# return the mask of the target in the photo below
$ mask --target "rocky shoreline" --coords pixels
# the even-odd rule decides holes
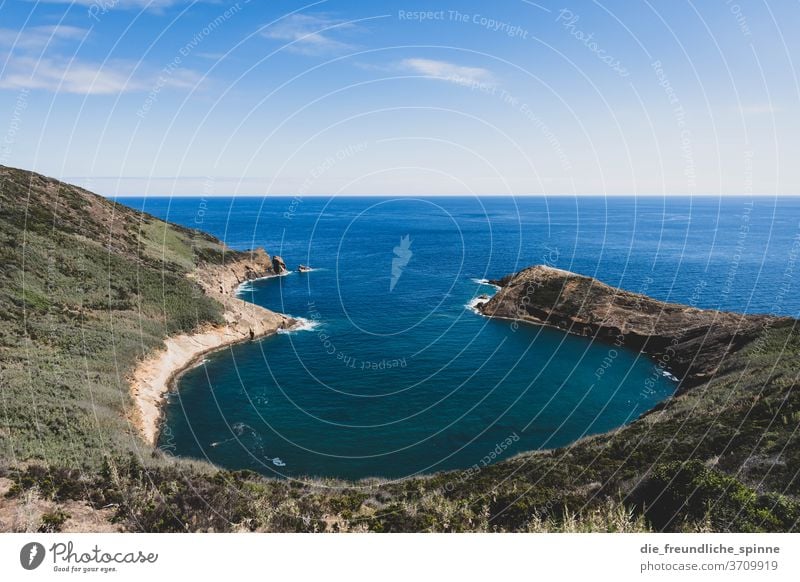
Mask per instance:
[[[475,306],[478,311],[486,316],[555,327],[573,334],[596,339],[645,353],[680,381],[679,391],[701,384],[713,376],[724,359],[755,339],[772,325],[791,323],[790,319],[707,310],[655,300],[645,295],[630,292],[609,286],[593,278],[539,264],[491,282],[501,288],[493,297]]]
[[[130,383],[130,390],[136,406],[135,424],[145,440],[151,445],[156,445],[162,418],[162,409],[166,394],[185,371],[194,366],[197,362],[210,353],[240,342],[248,341],[274,334],[279,330],[292,327],[297,321],[288,316],[274,312],[236,297],[236,288],[248,281],[280,274],[286,269],[281,257],[270,257],[262,248],[248,253],[230,253],[235,257],[220,264],[203,264],[187,276],[196,281],[205,294],[222,303],[225,323],[221,325],[207,325],[190,334],[181,334],[167,338],[163,349],[141,361],[133,372]]]

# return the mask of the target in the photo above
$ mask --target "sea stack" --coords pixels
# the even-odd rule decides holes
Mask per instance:
[[[273,269],[276,275],[284,273],[287,269],[284,261],[280,256],[274,255],[272,261]]]

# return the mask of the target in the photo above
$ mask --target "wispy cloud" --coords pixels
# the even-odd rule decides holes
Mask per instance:
[[[446,61],[418,58],[403,59],[400,65],[402,69],[414,72],[435,79],[468,86],[489,85],[494,83],[494,77],[490,71],[484,68],[463,66]]]
[[[348,30],[354,30],[356,26],[348,22],[332,18],[325,15],[293,14],[261,30],[261,34],[266,38],[290,42],[286,49],[304,54],[315,56],[342,52],[356,48],[351,44],[334,38],[336,34]]]
[[[193,0],[26,0],[32,2],[54,4],[71,4],[89,7],[93,6],[97,6],[106,11],[117,9],[123,10],[128,9],[138,9],[159,10],[180,4],[188,4]]]
[[[151,91],[153,87],[182,88],[194,87],[203,76],[191,70],[180,68],[171,69],[167,72],[130,59],[113,59],[103,63],[85,60],[74,55],[68,55],[50,49],[66,44],[83,42],[90,29],[64,25],[30,26],[19,31],[7,28],[0,28],[0,60],[3,64],[0,76],[0,89],[26,89],[85,95],[107,95],[131,92]]]
[[[86,37],[88,29],[79,27],[63,25],[52,25],[48,26],[35,26],[19,30],[7,28],[0,28],[0,46],[24,50],[38,50],[65,41],[79,41]]]
[[[122,93],[150,91],[153,87],[184,88],[194,87],[202,79],[199,74],[190,70],[176,70],[167,75],[151,70],[141,70],[137,62],[124,60],[111,61],[104,64],[53,57],[40,58],[25,56],[20,57],[10,56],[5,60],[6,69],[0,80],[0,89],[28,89],[85,95],[109,95]]]
[[[780,111],[781,109],[770,103],[758,103],[756,104],[744,105],[740,107],[735,107],[735,111],[744,115],[765,115],[774,114]]]
[[[227,57],[228,54],[220,52],[198,52],[193,54],[199,58],[214,61],[219,61]]]
[[[88,17],[98,23],[103,16],[113,11],[140,11],[158,15],[166,14],[169,8],[182,5],[210,3],[215,4],[222,0],[25,0],[39,4],[47,4],[66,5],[65,10],[77,9],[86,10]]]

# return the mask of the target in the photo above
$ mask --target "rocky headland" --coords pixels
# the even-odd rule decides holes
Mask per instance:
[[[248,281],[275,275],[274,260],[280,260],[280,257],[271,258],[262,247],[248,252],[228,252],[224,260],[218,263],[205,263],[197,270],[188,276],[196,281],[208,294],[225,295],[234,295],[238,286]]]
[[[493,282],[501,288],[491,299],[475,306],[483,315],[559,328],[570,333],[593,338],[645,353],[653,358],[667,371],[679,379],[681,391],[711,378],[724,359],[755,339],[771,325],[790,323],[791,319],[699,309],[684,305],[662,302],[644,295],[630,292],[609,286],[593,278],[539,264]]]

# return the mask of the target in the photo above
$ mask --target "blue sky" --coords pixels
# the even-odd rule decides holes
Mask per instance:
[[[800,53],[800,4],[796,0],[687,2],[683,1],[529,2],[524,0],[427,2],[284,1],[190,2],[175,0],[0,1],[0,164],[22,167],[83,184],[105,195],[128,194],[390,194],[800,194],[800,86],[794,60]]]

